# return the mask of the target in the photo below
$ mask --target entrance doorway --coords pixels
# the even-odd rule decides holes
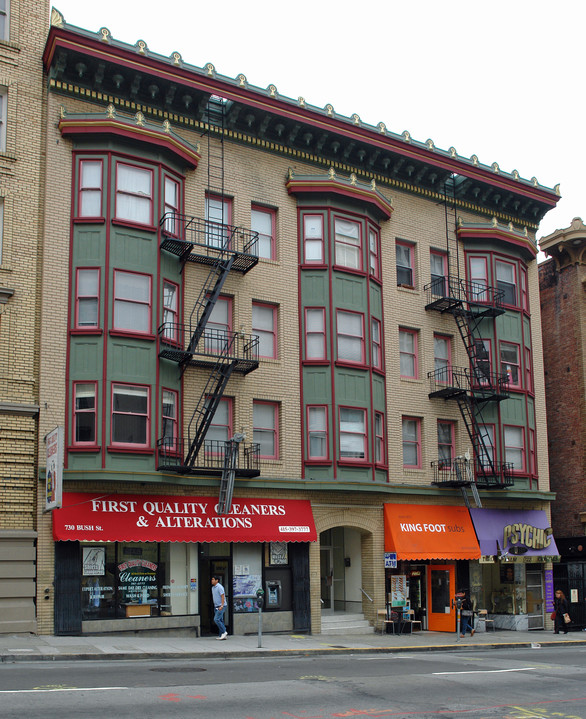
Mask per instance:
[[[200,580],[200,599],[199,603],[200,609],[201,623],[200,628],[202,635],[218,634],[218,629],[214,622],[214,610],[211,591],[211,576],[218,576],[220,582],[224,588],[226,593],[226,609],[224,615],[224,621],[227,631],[231,633],[230,629],[231,623],[231,599],[229,595],[231,586],[230,565],[230,560],[226,559],[214,559],[206,557],[201,557],[199,572]]]
[[[334,608],[333,595],[334,570],[333,551],[332,547],[322,547],[320,549],[320,587],[321,607],[323,613],[333,613]]]
[[[437,565],[428,566],[427,592],[428,600],[428,629],[432,631],[452,632],[456,631],[456,611],[451,602],[456,592],[455,583],[455,564]]]
[[[323,613],[341,612],[354,613],[362,613],[362,535],[360,531],[352,527],[341,526],[329,529],[320,534],[320,588],[321,608]]]

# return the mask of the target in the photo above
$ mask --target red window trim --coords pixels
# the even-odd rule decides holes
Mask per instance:
[[[171,419],[174,430],[172,435],[174,439],[173,446],[169,448],[165,448],[166,453],[171,454],[179,454],[180,445],[177,443],[180,436],[180,432],[179,391],[163,386],[161,388],[161,428],[165,419]],[[163,399],[165,391],[173,395],[175,399],[174,403],[175,411],[175,416],[174,418],[166,416],[163,411],[164,403]],[[163,439],[163,435],[161,431],[161,436]]]
[[[492,442],[492,455],[491,460],[493,464],[497,461],[497,438],[496,425],[493,421],[493,423],[487,423],[479,425],[479,429],[489,430],[483,434],[490,434]]]
[[[114,214],[113,223],[131,227],[156,229],[154,225],[154,190],[155,184],[154,171],[152,167],[146,167],[137,163],[119,160],[115,160],[115,185]],[[130,220],[118,216],[118,199],[121,194],[144,198],[144,197],[128,191],[119,189],[118,178],[118,169],[122,166],[129,167],[149,173],[151,178],[150,189],[150,196],[148,196],[150,206],[149,221],[144,223],[134,220]]]
[[[322,266],[326,266],[324,229],[325,227],[325,216],[321,213],[303,213],[302,220],[303,264],[311,267]],[[319,218],[321,222],[321,238],[310,238],[306,238],[305,222],[307,218]],[[308,239],[311,242],[319,242],[321,247],[321,260],[313,260],[307,259],[306,252],[306,243]]]
[[[273,347],[273,351],[271,355],[265,355],[259,354],[260,358],[269,359],[278,359],[278,306],[265,302],[253,301],[252,304],[253,311],[255,307],[272,309],[273,316],[272,331]],[[261,328],[255,328],[254,323],[254,311],[253,313],[252,334],[257,334],[260,332],[267,334],[270,332],[269,331]],[[260,354],[260,344],[259,346],[259,352]]]
[[[365,367],[365,318],[364,313],[338,308],[336,311],[336,364],[341,364],[353,366]],[[340,357],[339,346],[339,340],[340,336],[347,337],[359,338],[361,345],[361,361],[356,361]],[[340,323],[339,319],[340,313],[350,314],[359,316],[361,320],[361,324],[362,332],[360,336],[345,334],[347,333],[340,333]]]
[[[113,288],[112,311],[112,329],[109,334],[114,336],[114,333],[123,333],[125,336],[130,335],[139,336],[143,338],[156,339],[152,332],[152,275],[144,272],[138,272],[117,268],[113,269]],[[148,322],[147,324],[149,329],[145,332],[134,329],[131,330],[115,326],[115,309],[117,300],[136,303],[134,304],[144,305],[148,303],[131,299],[118,297],[116,293],[116,277],[117,273],[121,273],[147,277],[149,281],[148,308]]]
[[[527,474],[527,464],[526,447],[525,432],[526,428],[522,425],[503,424],[503,454],[505,461],[508,461],[506,457],[508,447],[515,450],[521,450],[522,460],[522,469],[512,469],[512,472],[517,475],[522,475]],[[506,444],[506,429],[508,428],[521,429],[521,447]]]
[[[532,352],[530,348],[524,346],[525,382],[525,388],[528,393],[534,394],[533,364],[532,363]]]
[[[512,372],[509,381],[509,389],[523,389],[523,381],[522,366],[521,349],[520,344],[515,342],[511,342],[507,340],[499,340],[499,360],[502,374],[507,373],[506,365],[510,365],[517,368],[518,383],[513,383],[512,376]],[[503,361],[502,356],[502,349],[503,345],[508,345],[517,348],[517,363],[511,362]]]
[[[74,324],[74,331],[86,333],[99,331],[101,334],[100,323],[100,300],[101,278],[101,267],[90,266],[86,267],[76,267],[75,286]],[[89,325],[79,326],[79,302],[80,298],[86,299],[87,298],[91,299],[95,298],[97,303],[97,321],[95,325]],[[89,270],[97,272],[97,295],[79,295],[79,277],[80,271],[89,271]]]
[[[487,303],[493,300],[489,295],[490,280],[489,273],[489,259],[486,255],[472,254],[467,254],[467,269],[470,286],[477,284],[479,287],[484,286],[488,289],[482,294],[486,295],[482,297],[475,295],[472,299],[477,303]],[[471,261],[474,259],[482,260],[484,264],[485,272],[484,276],[472,276]],[[484,280],[484,285],[479,281],[480,280]]]
[[[253,401],[253,434],[256,429],[261,430],[273,432],[274,442],[275,455],[266,455],[260,454],[260,459],[272,460],[276,461],[280,459],[279,426],[280,403],[276,401],[264,400],[254,400]],[[274,426],[273,428],[267,427],[257,427],[254,422],[254,407],[260,405],[267,405],[273,407]]]
[[[371,362],[372,368],[380,372],[384,372],[384,367],[383,338],[382,334],[383,330],[382,326],[382,322],[379,318],[371,317],[371,342],[372,346],[371,351]],[[373,330],[373,325],[378,326],[378,342],[376,342],[374,338],[375,334]],[[375,353],[373,348],[378,348],[378,356],[379,360],[375,364],[374,357]]]
[[[209,429],[213,427],[226,427],[227,430],[226,435],[226,441],[230,440],[234,433],[233,427],[234,419],[234,398],[223,396],[220,400],[213,417]],[[224,405],[225,402],[228,409],[228,424],[214,422],[217,410]],[[206,439],[204,437],[204,449],[207,455],[215,457],[218,456],[218,453],[209,449],[205,449],[205,443]],[[206,402],[211,398],[210,394],[206,398]],[[218,441],[214,440],[208,439],[208,441]]]
[[[513,270],[514,280],[513,285],[515,289],[515,303],[513,304],[506,302],[503,298],[503,304],[509,307],[520,308],[520,292],[517,261],[509,260],[499,257],[494,257],[494,270],[495,284],[497,291],[499,291],[498,264],[512,266]],[[508,282],[505,284],[509,285],[512,284]]]
[[[386,435],[385,416],[384,412],[376,411],[375,409],[373,421],[373,428],[374,450],[373,456],[376,467],[387,467],[387,456]],[[382,435],[378,435],[376,432],[376,421],[377,417],[381,418]],[[377,461],[377,444],[380,442],[381,448],[381,459]]]
[[[251,212],[257,212],[267,214],[271,217],[271,234],[269,238],[270,242],[270,256],[268,257],[261,256],[259,252],[259,258],[272,261],[276,261],[276,219],[277,209],[268,207],[253,202],[251,205]],[[259,244],[260,242],[260,233],[259,234]],[[253,224],[251,221],[251,229]],[[266,234],[264,237],[268,237]]]
[[[536,438],[536,433],[534,429],[528,428],[528,438],[529,446],[528,444],[529,460],[529,473],[534,477],[538,475],[537,468],[537,459],[535,442]]]
[[[369,257],[368,270],[371,278],[381,281],[381,273],[380,230],[367,223],[368,245],[368,253]],[[372,251],[370,242],[371,238],[371,232],[375,237],[375,252]],[[372,270],[372,260],[374,257],[375,271]]]
[[[71,405],[72,417],[71,447],[77,450],[84,449],[90,451],[97,451],[100,447],[98,443],[98,390],[97,381],[86,381],[80,380],[73,382],[72,391],[72,401]],[[78,414],[94,414],[94,432],[95,438],[93,442],[79,442],[75,440],[76,432],[76,419]],[[94,389],[94,407],[93,412],[87,411],[78,411],[76,408],[76,393],[78,385],[93,385]]]
[[[445,425],[450,427],[450,457],[452,462],[456,455],[455,452],[455,422],[452,420],[448,420],[438,419],[437,422],[438,430],[440,424]],[[438,461],[440,461],[440,454],[439,450],[440,446],[448,446],[445,444],[439,442],[439,432],[438,434]]]
[[[311,404],[306,406],[306,428],[307,462],[314,464],[318,463],[325,464],[331,464],[330,449],[329,424],[328,405],[324,404]],[[311,437],[312,433],[310,429],[310,409],[324,409],[325,427],[325,439],[326,455],[317,457],[310,455]]]
[[[102,157],[94,158],[85,157],[78,159],[77,192],[77,201],[74,222],[85,222],[92,223],[105,222],[103,210],[104,201],[103,184],[104,162]],[[100,214],[93,216],[80,214],[82,196],[84,191],[99,191],[100,195]],[[100,185],[95,187],[82,187],[82,164],[90,162],[100,164]]]
[[[445,340],[447,343],[447,347],[448,351],[446,375],[445,379],[438,379],[436,374],[436,382],[443,384],[449,384],[452,380],[452,337],[442,333],[434,332],[433,336],[434,344],[434,372],[437,372],[436,361],[438,359],[444,359],[436,355],[435,346],[435,339]]]
[[[305,361],[308,362],[314,362],[327,361],[327,349],[326,326],[326,314],[325,307],[315,306],[309,306],[304,308],[304,321]],[[321,336],[323,345],[322,355],[318,357],[312,357],[308,356],[308,339],[309,335],[316,336]],[[317,312],[320,311],[323,319],[323,328],[321,332],[313,331],[310,332],[308,328],[308,312]]]
[[[339,212],[334,212],[331,220],[333,247],[333,260],[332,265],[335,270],[363,275],[367,274],[364,269],[364,247],[363,228],[362,223],[354,218],[346,216]],[[358,244],[356,245],[343,241],[337,241],[336,222],[337,219],[354,224],[358,227]],[[344,246],[358,249],[358,267],[349,266],[337,263],[337,249],[339,244]]]
[[[448,277],[448,257],[447,252],[435,249],[430,249],[430,279],[433,283],[431,268],[431,256],[440,257],[442,262],[442,275],[444,278],[444,295],[448,295],[448,289],[447,285]],[[438,291],[434,291],[433,294],[438,295]]]
[[[163,215],[166,215],[168,212],[177,215],[181,214],[181,182],[176,178],[171,176],[168,172],[164,172],[162,179],[163,203]],[[177,191],[177,204],[175,207],[167,201],[166,184],[167,180],[176,185]],[[165,226],[165,233],[170,236],[178,237],[179,233],[177,219],[173,220],[175,227],[173,228],[169,228],[169,220],[166,221]]]
[[[403,327],[399,327],[399,350],[400,360],[402,355],[413,357],[414,365],[414,375],[406,375],[400,374],[401,379],[410,379],[419,380],[419,350],[418,346],[419,342],[419,331],[412,329]],[[413,354],[407,353],[401,351],[400,342],[401,334],[403,333],[413,335],[414,339],[414,350]],[[399,368],[401,373],[400,363],[399,361]]]
[[[337,464],[357,465],[358,464],[362,465],[369,464],[369,439],[368,434],[367,411],[364,407],[359,407],[348,405],[338,405],[338,457]],[[364,428],[363,437],[364,458],[342,457],[341,440],[342,429],[341,428],[341,411],[345,409],[362,412],[364,420],[363,425]],[[359,434],[354,432],[351,434]]]
[[[403,458],[403,468],[408,469],[421,469],[422,465],[422,454],[421,431],[421,418],[419,417],[408,416],[404,415],[401,419],[402,430],[404,421],[412,421],[416,422],[417,434],[416,446],[417,450],[417,464],[413,465],[405,464]],[[402,431],[402,450],[405,442]],[[414,444],[411,441],[410,444]]]
[[[166,335],[164,329],[161,332],[161,338],[168,344],[178,345],[180,343],[179,332],[180,310],[180,285],[166,278],[163,278],[162,288],[163,292],[161,307],[162,311],[161,324],[164,325],[166,323],[165,312],[168,311],[173,315],[173,319],[171,321],[172,326],[171,331],[171,335]],[[165,285],[169,285],[175,288],[175,295],[176,306],[175,310],[169,310],[165,305]]]
[[[528,272],[526,267],[520,266],[520,278],[521,308],[525,313],[530,314],[529,298],[528,289]]]
[[[415,263],[414,258],[415,244],[406,240],[396,238],[395,243],[395,249],[399,246],[406,247],[409,251],[409,258],[410,264],[409,269],[411,270],[412,280],[412,284],[402,283],[399,282],[398,271],[398,264],[396,267],[396,275],[397,273],[396,281],[397,287],[401,287],[407,289],[415,289],[417,280],[415,270]],[[396,261],[396,251],[395,253],[395,263]]]
[[[108,451],[124,451],[141,453],[152,452],[150,435],[151,421],[151,386],[138,383],[111,381],[110,404],[110,443],[108,446]],[[147,393],[146,434],[146,444],[141,444],[137,443],[135,444],[120,442],[116,442],[113,437],[114,400],[114,391],[116,387],[126,387],[146,389]],[[135,416],[133,413],[119,413],[122,414],[129,414]],[[145,415],[135,415],[139,417]]]

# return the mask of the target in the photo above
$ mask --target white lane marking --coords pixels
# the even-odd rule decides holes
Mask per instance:
[[[70,692],[85,691],[105,691],[115,689],[127,690],[129,687],[95,687],[91,688],[87,687],[85,688],[81,688],[64,688],[42,689],[16,690],[0,690],[0,694],[9,694],[32,693]]]
[[[525,668],[506,669],[496,670],[476,670],[464,671],[442,672],[435,672],[431,674],[435,675],[448,675],[469,674],[500,673],[515,672],[535,670],[537,668],[531,667]]]

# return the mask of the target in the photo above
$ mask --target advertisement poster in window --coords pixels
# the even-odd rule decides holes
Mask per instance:
[[[234,600],[233,605],[235,613],[248,613],[258,611],[256,600],[256,590],[262,587],[262,579],[261,575],[244,574],[242,575],[234,575],[233,580],[233,584]]]
[[[84,547],[81,549],[83,550],[82,563],[82,572],[83,576],[104,576],[105,572],[105,562],[106,552],[105,547]]]
[[[286,542],[270,542],[270,564],[274,566],[275,565],[288,565],[288,546]]]
[[[407,581],[406,575],[391,576],[391,607],[405,607],[407,603]]]

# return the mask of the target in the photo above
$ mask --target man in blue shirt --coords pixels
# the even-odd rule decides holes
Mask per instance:
[[[214,621],[218,627],[219,633],[217,640],[226,640],[228,635],[224,622],[225,600],[225,593],[224,588],[220,582],[218,576],[214,575],[211,579],[212,591],[212,596],[215,613],[214,614]]]

